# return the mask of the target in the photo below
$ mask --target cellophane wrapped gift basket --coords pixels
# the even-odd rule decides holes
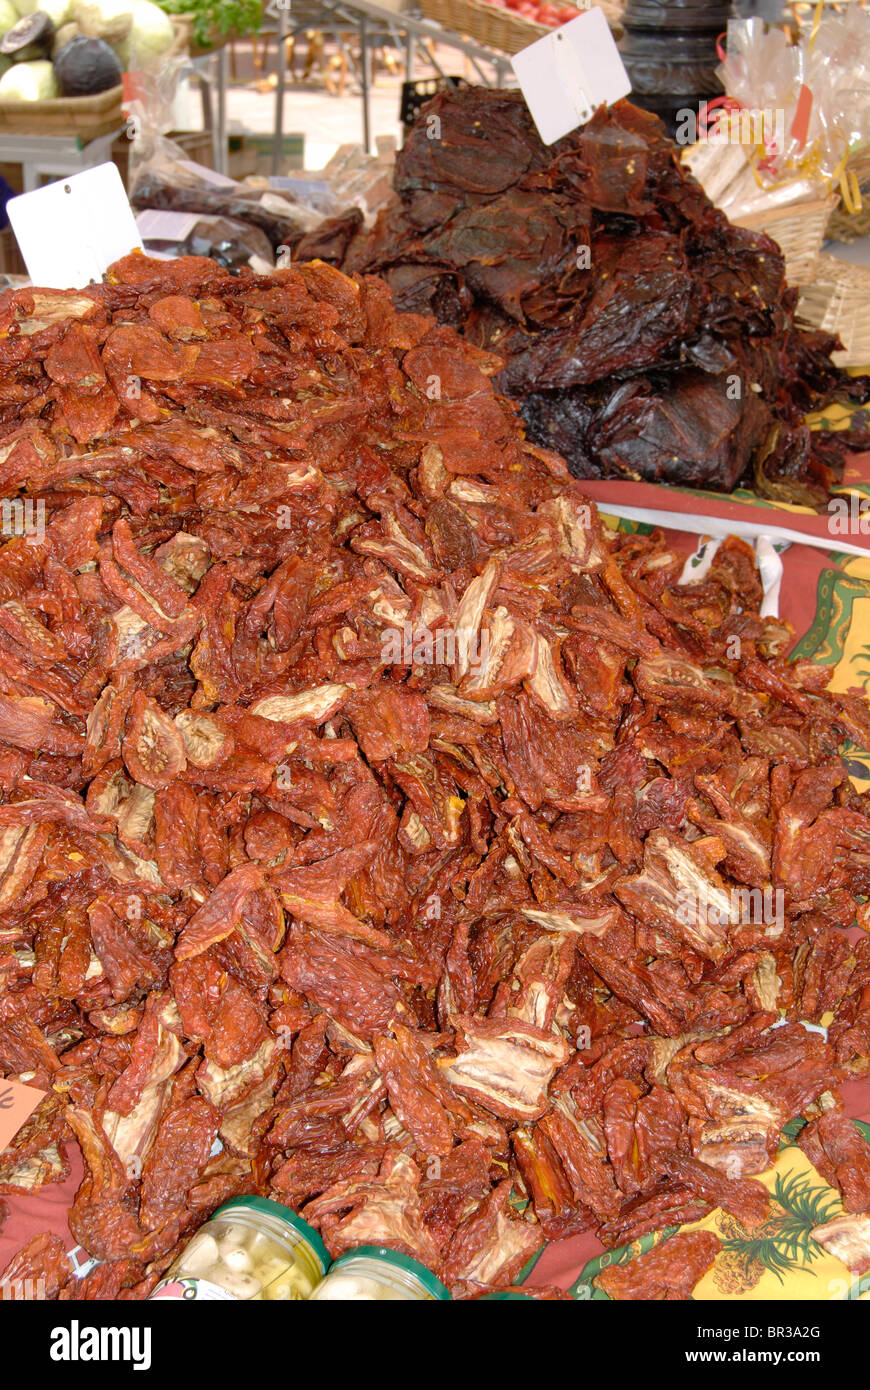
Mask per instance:
[[[850,240],[866,233],[870,204],[870,11],[851,5],[844,13],[819,11],[813,23],[802,28],[796,38],[783,29],[767,28],[760,19],[731,21],[719,71],[726,95],[702,112],[698,142],[687,149],[684,159],[713,199],[735,223],[768,233],[784,250],[790,282],[801,287],[801,313],[816,325],[839,335],[843,343],[840,363],[862,365],[870,358],[870,269],[822,253],[828,235]]]

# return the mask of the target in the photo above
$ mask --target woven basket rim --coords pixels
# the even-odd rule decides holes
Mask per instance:
[[[458,31],[462,29],[463,17],[476,19],[483,25],[496,29],[500,25],[518,38],[540,37],[553,31],[550,27],[537,24],[497,4],[488,3],[484,0],[421,0],[421,11],[425,17],[437,18],[441,22],[447,22]],[[442,12],[427,16],[429,10]],[[443,21],[441,15],[447,15],[447,20]]]
[[[37,102],[29,101],[0,101],[0,113],[19,115],[28,112],[37,116],[41,113],[47,116],[65,114],[76,115],[88,112],[101,113],[121,104],[123,93],[123,86],[119,84],[103,92],[92,96],[51,98]]]
[[[870,266],[864,266],[821,252],[817,259],[815,283],[834,286],[839,285],[870,295]]]
[[[756,226],[760,228],[765,227],[772,222],[811,219],[824,214],[833,212],[839,201],[838,195],[833,194],[824,198],[801,201],[779,207],[772,207],[734,219],[738,225],[751,229]]]

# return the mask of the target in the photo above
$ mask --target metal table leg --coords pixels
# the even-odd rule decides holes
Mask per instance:
[[[365,14],[361,12],[359,30],[361,49],[361,79],[363,114],[363,144],[366,153],[372,154],[371,137],[371,100],[370,95],[371,77],[370,58],[368,46],[367,19]]]
[[[227,111],[228,59],[226,44],[217,51],[217,69],[218,91],[217,112],[218,166],[218,173],[227,174]]]
[[[195,63],[194,68],[195,77],[199,85],[201,99],[203,119],[203,128],[211,137],[213,167],[217,171],[220,162],[219,155],[219,143],[217,127],[214,119],[211,87],[212,79],[208,72],[203,70]]]
[[[281,162],[283,151],[283,122],[287,59],[286,44],[288,24],[288,7],[279,0],[278,17],[279,25],[277,41],[277,76],[275,122],[271,167],[273,176],[278,176],[281,171]]]

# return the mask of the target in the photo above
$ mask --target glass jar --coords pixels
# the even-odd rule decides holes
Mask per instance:
[[[150,1299],[276,1301],[307,1300],[330,1266],[330,1258],[317,1232],[293,1211],[270,1199],[246,1195],[224,1204],[200,1227],[150,1295]]]
[[[349,1251],[334,1262],[326,1276],[311,1296],[311,1301],[421,1301],[450,1300],[450,1293],[437,1277],[425,1266],[406,1256],[388,1248],[377,1246],[362,1246]]]

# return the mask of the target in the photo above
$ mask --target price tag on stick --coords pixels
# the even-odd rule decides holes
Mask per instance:
[[[133,250],[142,249],[142,243],[120,174],[115,164],[108,162],[11,199],[7,204],[7,213],[32,282],[42,287],[61,289],[80,289],[92,283],[99,283],[109,265]]]
[[[546,145],[552,144],[588,121],[598,106],[611,103],[630,94],[631,83],[602,9],[592,8],[537,41],[514,56],[512,65],[540,136]]]

